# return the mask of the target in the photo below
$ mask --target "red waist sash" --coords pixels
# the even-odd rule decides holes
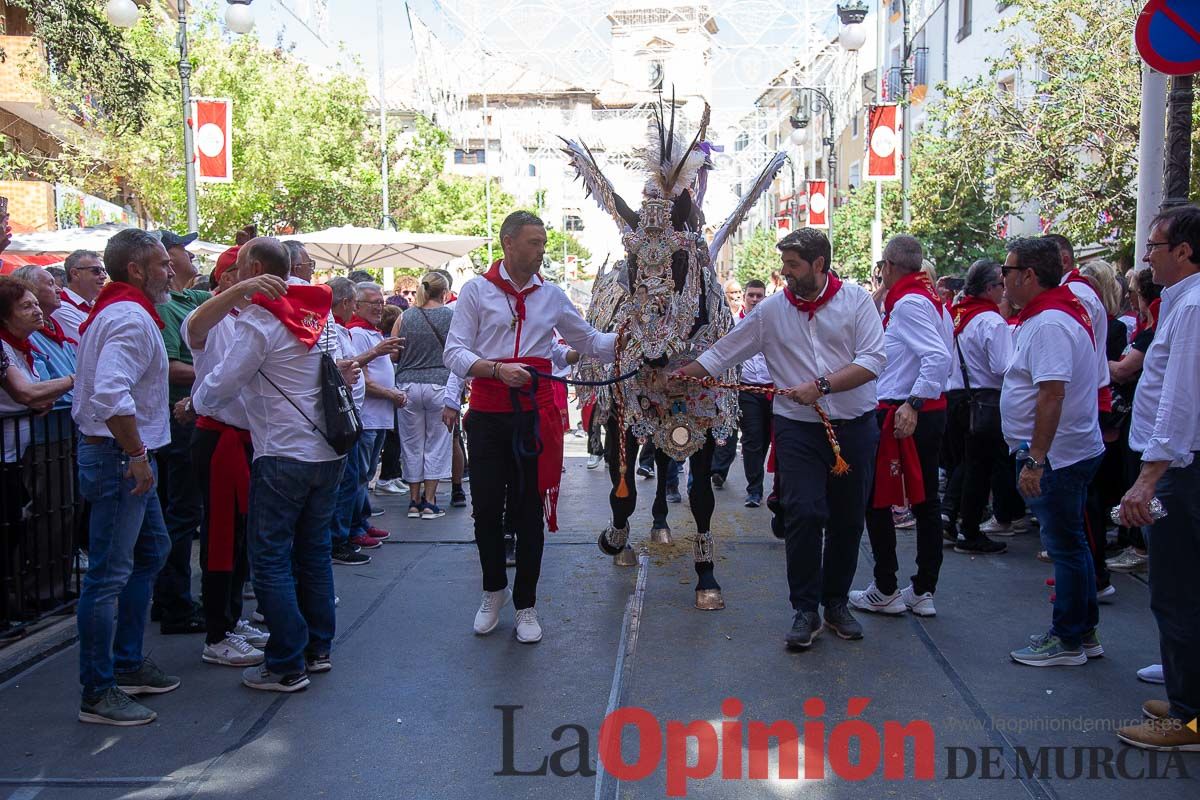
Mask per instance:
[[[912,435],[902,439],[895,438],[895,415],[898,405],[881,402],[878,407],[887,411],[881,431],[876,459],[872,508],[885,508],[891,506],[903,507],[923,503],[926,497],[919,457]],[[944,409],[946,403],[944,396],[939,399]],[[927,401],[922,410],[928,409],[931,401]]]
[[[210,486],[207,501],[208,530],[207,565],[209,570],[220,572],[233,572],[236,514],[247,515],[250,480],[250,466],[245,447],[251,443],[251,432],[221,422],[210,417],[198,416],[196,422],[197,429],[220,433],[209,467]]]

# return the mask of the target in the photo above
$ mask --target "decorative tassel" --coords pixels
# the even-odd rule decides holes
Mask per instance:
[[[841,455],[840,447],[835,448],[835,463],[831,471],[834,476],[843,476],[850,473],[851,469],[849,464],[844,459]]]
[[[624,473],[626,465],[622,464],[621,469],[621,475],[619,483],[615,493],[615,497],[623,499],[629,497],[629,491]]]

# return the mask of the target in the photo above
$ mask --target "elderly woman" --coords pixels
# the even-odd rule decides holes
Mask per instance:
[[[421,279],[411,307],[405,311],[395,334],[405,340],[406,345],[396,366],[397,385],[408,397],[408,403],[398,411],[399,434],[402,445],[403,471],[410,493],[409,518],[436,519],[445,513],[436,503],[437,482],[451,477],[451,434],[442,421],[444,398],[449,372],[443,361],[443,352],[453,313],[443,302],[449,286],[445,276],[431,271]]]

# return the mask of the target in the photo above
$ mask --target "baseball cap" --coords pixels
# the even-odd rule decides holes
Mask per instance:
[[[159,233],[161,242],[164,248],[169,250],[174,247],[184,247],[198,239],[199,234],[195,232],[180,236],[169,230],[164,230]]]
[[[214,288],[225,272],[229,269],[235,266],[240,248],[240,246],[235,246],[226,250],[218,256],[215,268],[211,277]]]

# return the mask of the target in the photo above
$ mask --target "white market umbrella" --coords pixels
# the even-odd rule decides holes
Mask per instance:
[[[352,226],[343,226],[316,232],[293,235],[285,238],[303,243],[310,256],[320,265],[337,269],[351,269],[369,266],[383,266],[401,268],[436,268],[457,257],[465,255],[488,241],[487,237],[382,230]]]
[[[5,252],[14,254],[35,255],[56,255],[64,258],[73,251],[82,249],[103,253],[108,240],[119,231],[135,227],[124,223],[111,222],[89,227],[65,229],[14,236]],[[226,250],[226,246],[200,240],[196,240],[187,246],[188,251],[209,255],[218,255]]]

